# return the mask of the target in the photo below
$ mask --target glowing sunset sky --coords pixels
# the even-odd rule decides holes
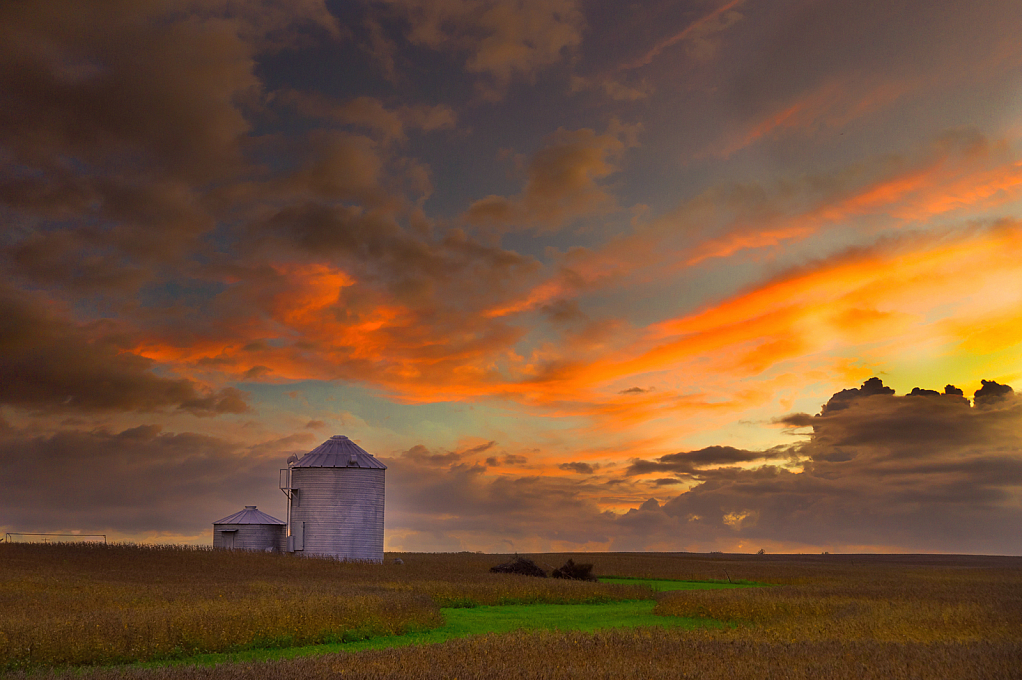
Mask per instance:
[[[392,550],[931,551],[1022,554],[1022,397],[1022,343],[1022,5],[1018,1],[688,0],[627,3],[596,0],[164,1],[37,0],[0,5],[0,514],[0,531],[83,531],[125,540],[208,543],[212,522],[249,504],[283,518],[277,472],[289,453],[308,451],[333,434],[346,434],[387,463],[386,548]]]

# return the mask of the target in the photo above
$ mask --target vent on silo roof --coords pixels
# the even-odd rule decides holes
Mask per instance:
[[[311,468],[354,467],[372,469],[386,469],[386,467],[371,454],[367,452],[344,435],[334,435],[318,447],[301,457],[299,461],[292,466],[296,468]]]

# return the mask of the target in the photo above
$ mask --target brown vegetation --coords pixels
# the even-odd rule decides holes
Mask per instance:
[[[1022,664],[1022,559],[957,556],[913,556],[615,554],[585,555],[597,563],[597,574],[655,578],[741,580],[774,583],[776,587],[658,593],[658,613],[708,616],[736,623],[726,629],[605,631],[600,633],[524,633],[453,640],[444,644],[259,663],[149,669],[100,668],[74,673],[83,680],[237,678],[507,678],[764,678],[1017,678]],[[405,564],[370,565],[207,550],[116,547],[0,545],[0,632],[40,619],[33,633],[20,639],[48,641],[26,659],[51,663],[69,648],[87,648],[77,640],[91,640],[93,653],[151,635],[157,640],[172,640],[180,625],[194,632],[226,626],[236,638],[210,637],[203,644],[236,646],[274,639],[285,645],[288,634],[320,634],[329,625],[328,639],[436,625],[437,603],[563,602],[650,596],[646,588],[489,574],[495,556],[468,554],[400,554]],[[303,629],[281,615],[303,609],[311,611]],[[541,555],[541,563],[559,563],[580,555]],[[103,634],[86,635],[89,625],[99,625]],[[70,677],[52,670],[42,677]],[[231,606],[219,606],[221,591]]]
[[[529,559],[516,555],[513,560],[493,566],[488,570],[492,573],[512,574],[542,578],[547,578],[546,572],[533,561]]]
[[[1017,680],[1022,647],[1019,641],[963,643],[896,643],[872,641],[780,642],[714,639],[706,633],[659,629],[610,630],[594,634],[545,632],[479,636],[429,646],[401,648],[271,662],[235,664],[210,667],[177,667],[146,670],[95,669],[73,676],[81,680],[315,680],[335,677],[354,680],[447,680],[456,678],[486,680],[548,679],[553,680],[610,678],[627,680],[645,678],[687,678],[705,680],[759,680],[766,677],[793,680]],[[69,678],[68,674],[51,673],[43,678]]]
[[[651,592],[645,587],[529,579],[487,572],[493,556],[404,554],[404,565],[352,563],[260,553],[203,549],[90,544],[40,545],[3,543],[0,547],[0,669],[35,665],[96,664],[155,659],[248,648],[303,645],[400,633],[443,625],[439,607],[485,604],[594,602],[649,597]]]
[[[579,580],[582,581],[597,581],[596,577],[592,573],[594,564],[576,564],[573,559],[569,558],[566,563],[559,568],[552,570],[551,576],[554,578]]]
[[[691,617],[705,617],[741,624],[728,635],[735,638],[763,640],[871,640],[887,642],[956,642],[1022,640],[1022,570],[992,570],[873,568],[864,566],[856,577],[776,587],[732,590],[676,591],[661,594],[655,610],[658,614]]]

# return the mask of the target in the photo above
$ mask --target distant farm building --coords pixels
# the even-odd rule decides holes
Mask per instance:
[[[383,562],[384,531],[385,465],[345,436],[336,435],[298,459],[295,455],[290,459],[288,468],[281,471],[281,490],[288,496],[288,524],[287,551],[305,555],[333,557],[339,559]]]
[[[256,506],[247,506],[242,510],[213,523],[213,547],[217,548],[283,552],[286,545],[286,523],[267,514],[257,510]]]

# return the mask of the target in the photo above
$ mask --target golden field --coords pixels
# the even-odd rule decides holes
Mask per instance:
[[[495,557],[471,555],[406,555],[404,565],[373,565],[260,553],[196,548],[85,544],[1,544],[0,549],[0,669],[39,665],[104,664],[185,656],[202,652],[219,652],[262,647],[284,647],[350,640],[441,626],[440,607],[482,604],[595,602],[649,597],[649,589],[641,587],[526,578],[488,573]]]
[[[526,602],[595,602],[652,596],[644,586],[616,586],[492,574],[487,569],[507,556],[467,554],[388,554],[385,565],[370,565],[203,549],[118,546],[37,546],[0,544],[0,652],[12,676],[157,679],[214,678],[614,678],[665,677],[708,678],[1022,678],[1022,558],[955,556],[729,555],[596,553],[531,555],[541,566],[559,566],[568,558],[596,564],[595,574],[650,578],[740,580],[770,583],[773,587],[657,593],[657,614],[703,616],[732,623],[731,627],[694,630],[637,629],[594,633],[546,632],[475,636],[439,644],[255,663],[147,668],[51,669],[60,664],[94,664],[184,656],[194,652],[303,644],[425,629],[441,623],[440,606]]]

